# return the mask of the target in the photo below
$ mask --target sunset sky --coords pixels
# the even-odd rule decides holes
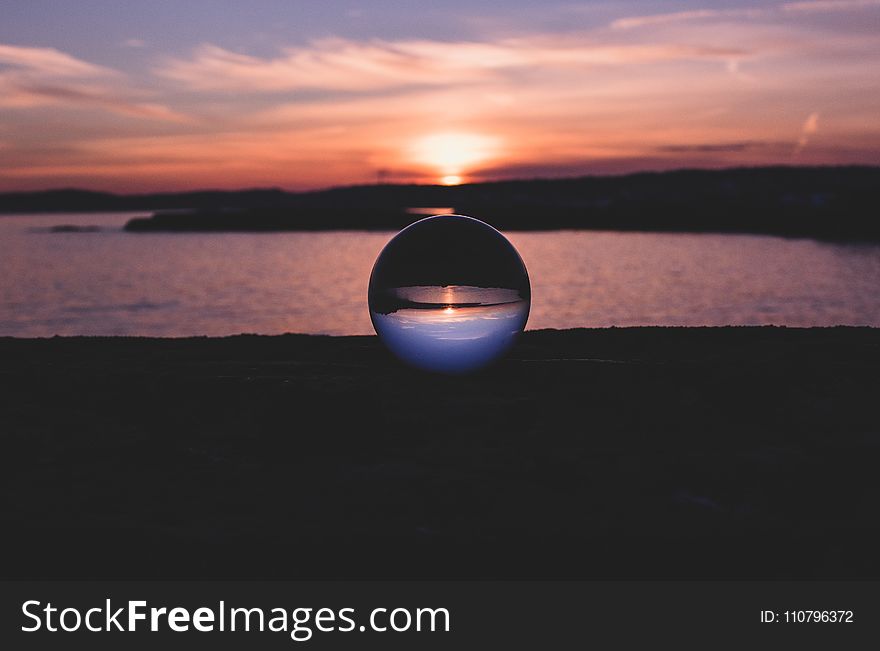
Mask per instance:
[[[0,8],[0,190],[78,187],[124,192],[269,186],[298,189],[376,182],[454,183],[504,178],[551,177],[677,168],[772,164],[880,163],[880,0],[811,0],[795,2],[637,2],[436,1],[432,2],[152,1],[148,2],[5,0]]]

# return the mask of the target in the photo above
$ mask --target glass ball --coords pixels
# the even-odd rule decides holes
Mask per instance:
[[[530,285],[527,270],[516,249],[501,233],[482,221],[461,215],[439,215],[420,220],[403,229],[382,250],[373,267],[369,287],[369,307],[372,323],[381,340],[389,350],[406,363],[425,370],[446,373],[465,373],[484,367],[499,358],[508,350],[525,327],[530,308]]]

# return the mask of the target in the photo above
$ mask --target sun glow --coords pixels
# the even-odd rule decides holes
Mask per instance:
[[[434,168],[441,174],[441,182],[445,185],[456,185],[462,182],[461,173],[467,169],[494,156],[497,151],[497,142],[494,138],[474,133],[447,132],[430,134],[420,138],[413,143],[411,154],[414,161]]]

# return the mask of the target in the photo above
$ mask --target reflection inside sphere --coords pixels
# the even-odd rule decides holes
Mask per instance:
[[[500,357],[513,343],[526,324],[530,301],[530,288],[526,269],[514,247],[496,230],[479,220],[457,215],[443,215],[420,220],[405,229],[389,242],[376,261],[370,281],[369,302],[372,322],[383,343],[399,358],[417,367],[438,372],[461,373],[477,369]]]

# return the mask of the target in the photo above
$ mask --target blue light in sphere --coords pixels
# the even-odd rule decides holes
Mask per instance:
[[[505,354],[525,327],[530,308],[530,284],[525,265],[514,247],[501,233],[482,221],[461,215],[440,215],[420,220],[403,229],[384,248],[374,264],[369,287],[369,306],[372,323],[381,340],[398,358],[418,368],[443,373],[466,373],[483,367]]]

